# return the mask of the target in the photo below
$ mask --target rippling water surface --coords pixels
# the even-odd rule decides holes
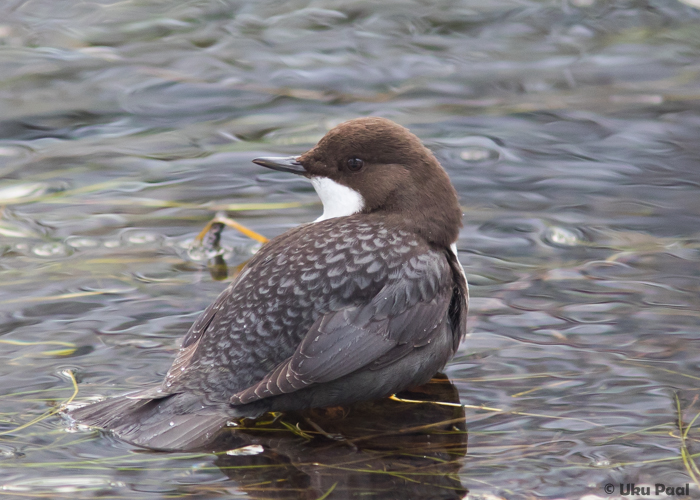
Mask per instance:
[[[698,496],[700,383],[700,11],[677,1],[532,0],[388,2],[191,0],[183,2],[6,0],[0,2],[0,493],[7,498],[320,498],[540,498],[600,498],[609,482],[620,496],[619,484],[686,486]],[[218,210],[270,238],[320,215],[320,204],[306,180],[263,170],[250,162],[258,154],[301,154],[340,121],[367,115],[386,116],[410,128],[436,153],[458,189],[465,215],[458,247],[471,285],[470,334],[445,372],[449,379],[403,397],[415,401],[440,401],[454,406],[389,401],[351,410],[348,418],[316,413],[328,436],[291,415],[222,446],[223,454],[162,454],[139,451],[107,435],[73,428],[53,411],[79,390],[75,401],[140,388],[161,380],[190,322],[226,285],[212,278],[205,253],[191,250],[192,240]],[[230,269],[247,260],[259,245],[231,229],[222,234],[223,257]]]

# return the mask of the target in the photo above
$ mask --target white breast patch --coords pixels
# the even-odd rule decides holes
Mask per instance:
[[[311,177],[311,182],[314,188],[322,202],[324,210],[322,216],[314,221],[317,222],[333,218],[352,215],[361,211],[364,207],[365,201],[361,194],[354,190],[346,186],[340,184],[326,177]]]

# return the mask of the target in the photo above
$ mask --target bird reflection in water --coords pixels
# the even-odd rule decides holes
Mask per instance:
[[[387,399],[357,403],[349,406],[309,410],[302,412],[280,414],[267,419],[243,420],[239,426],[225,428],[207,449],[219,452],[215,464],[244,492],[252,498],[296,499],[341,498],[370,495],[374,497],[404,499],[408,498],[461,499],[468,493],[459,481],[458,473],[467,450],[467,433],[463,409],[459,404],[458,391],[445,375],[439,373],[429,384],[398,394],[396,398],[410,402]]]

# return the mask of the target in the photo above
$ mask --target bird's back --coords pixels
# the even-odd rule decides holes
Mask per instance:
[[[400,281],[402,285],[393,301],[414,301],[427,285],[434,292],[446,286],[450,273],[446,258],[433,250],[416,236],[404,230],[390,230],[379,218],[359,214],[301,226],[276,238],[264,246],[235,280],[201,316],[184,339],[180,356],[183,362],[176,361],[164,383],[163,392],[193,391],[204,394],[211,400],[226,401],[233,394],[257,382],[292,354],[315,322],[324,315],[368,302],[384,288]]]

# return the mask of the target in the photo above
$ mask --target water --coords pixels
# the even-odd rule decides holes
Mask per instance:
[[[0,3],[0,451],[0,490],[5,498],[318,498],[330,491],[327,498],[463,498],[601,498],[608,482],[618,497],[620,484],[686,486],[697,496],[691,462],[700,463],[698,443],[700,296],[700,9],[674,1],[339,2],[247,2],[225,1],[143,2],[8,0]],[[441,401],[459,406],[387,402],[355,408],[340,427],[337,415],[313,414],[310,419],[330,435],[323,437],[300,415],[241,432],[217,454],[161,454],[139,451],[106,435],[72,428],[56,414],[18,430],[71,398],[76,378],[79,401],[147,386],[163,378],[182,334],[224,287],[207,269],[207,254],[189,251],[192,240],[218,210],[270,238],[321,214],[320,204],[306,180],[264,170],[250,162],[254,156],[303,153],[337,122],[363,115],[382,115],[409,127],[436,153],[458,189],[466,215],[458,246],[472,289],[468,337],[445,371],[453,385],[442,383],[404,398]],[[222,255],[230,271],[250,257],[259,244],[229,229],[222,234]]]

